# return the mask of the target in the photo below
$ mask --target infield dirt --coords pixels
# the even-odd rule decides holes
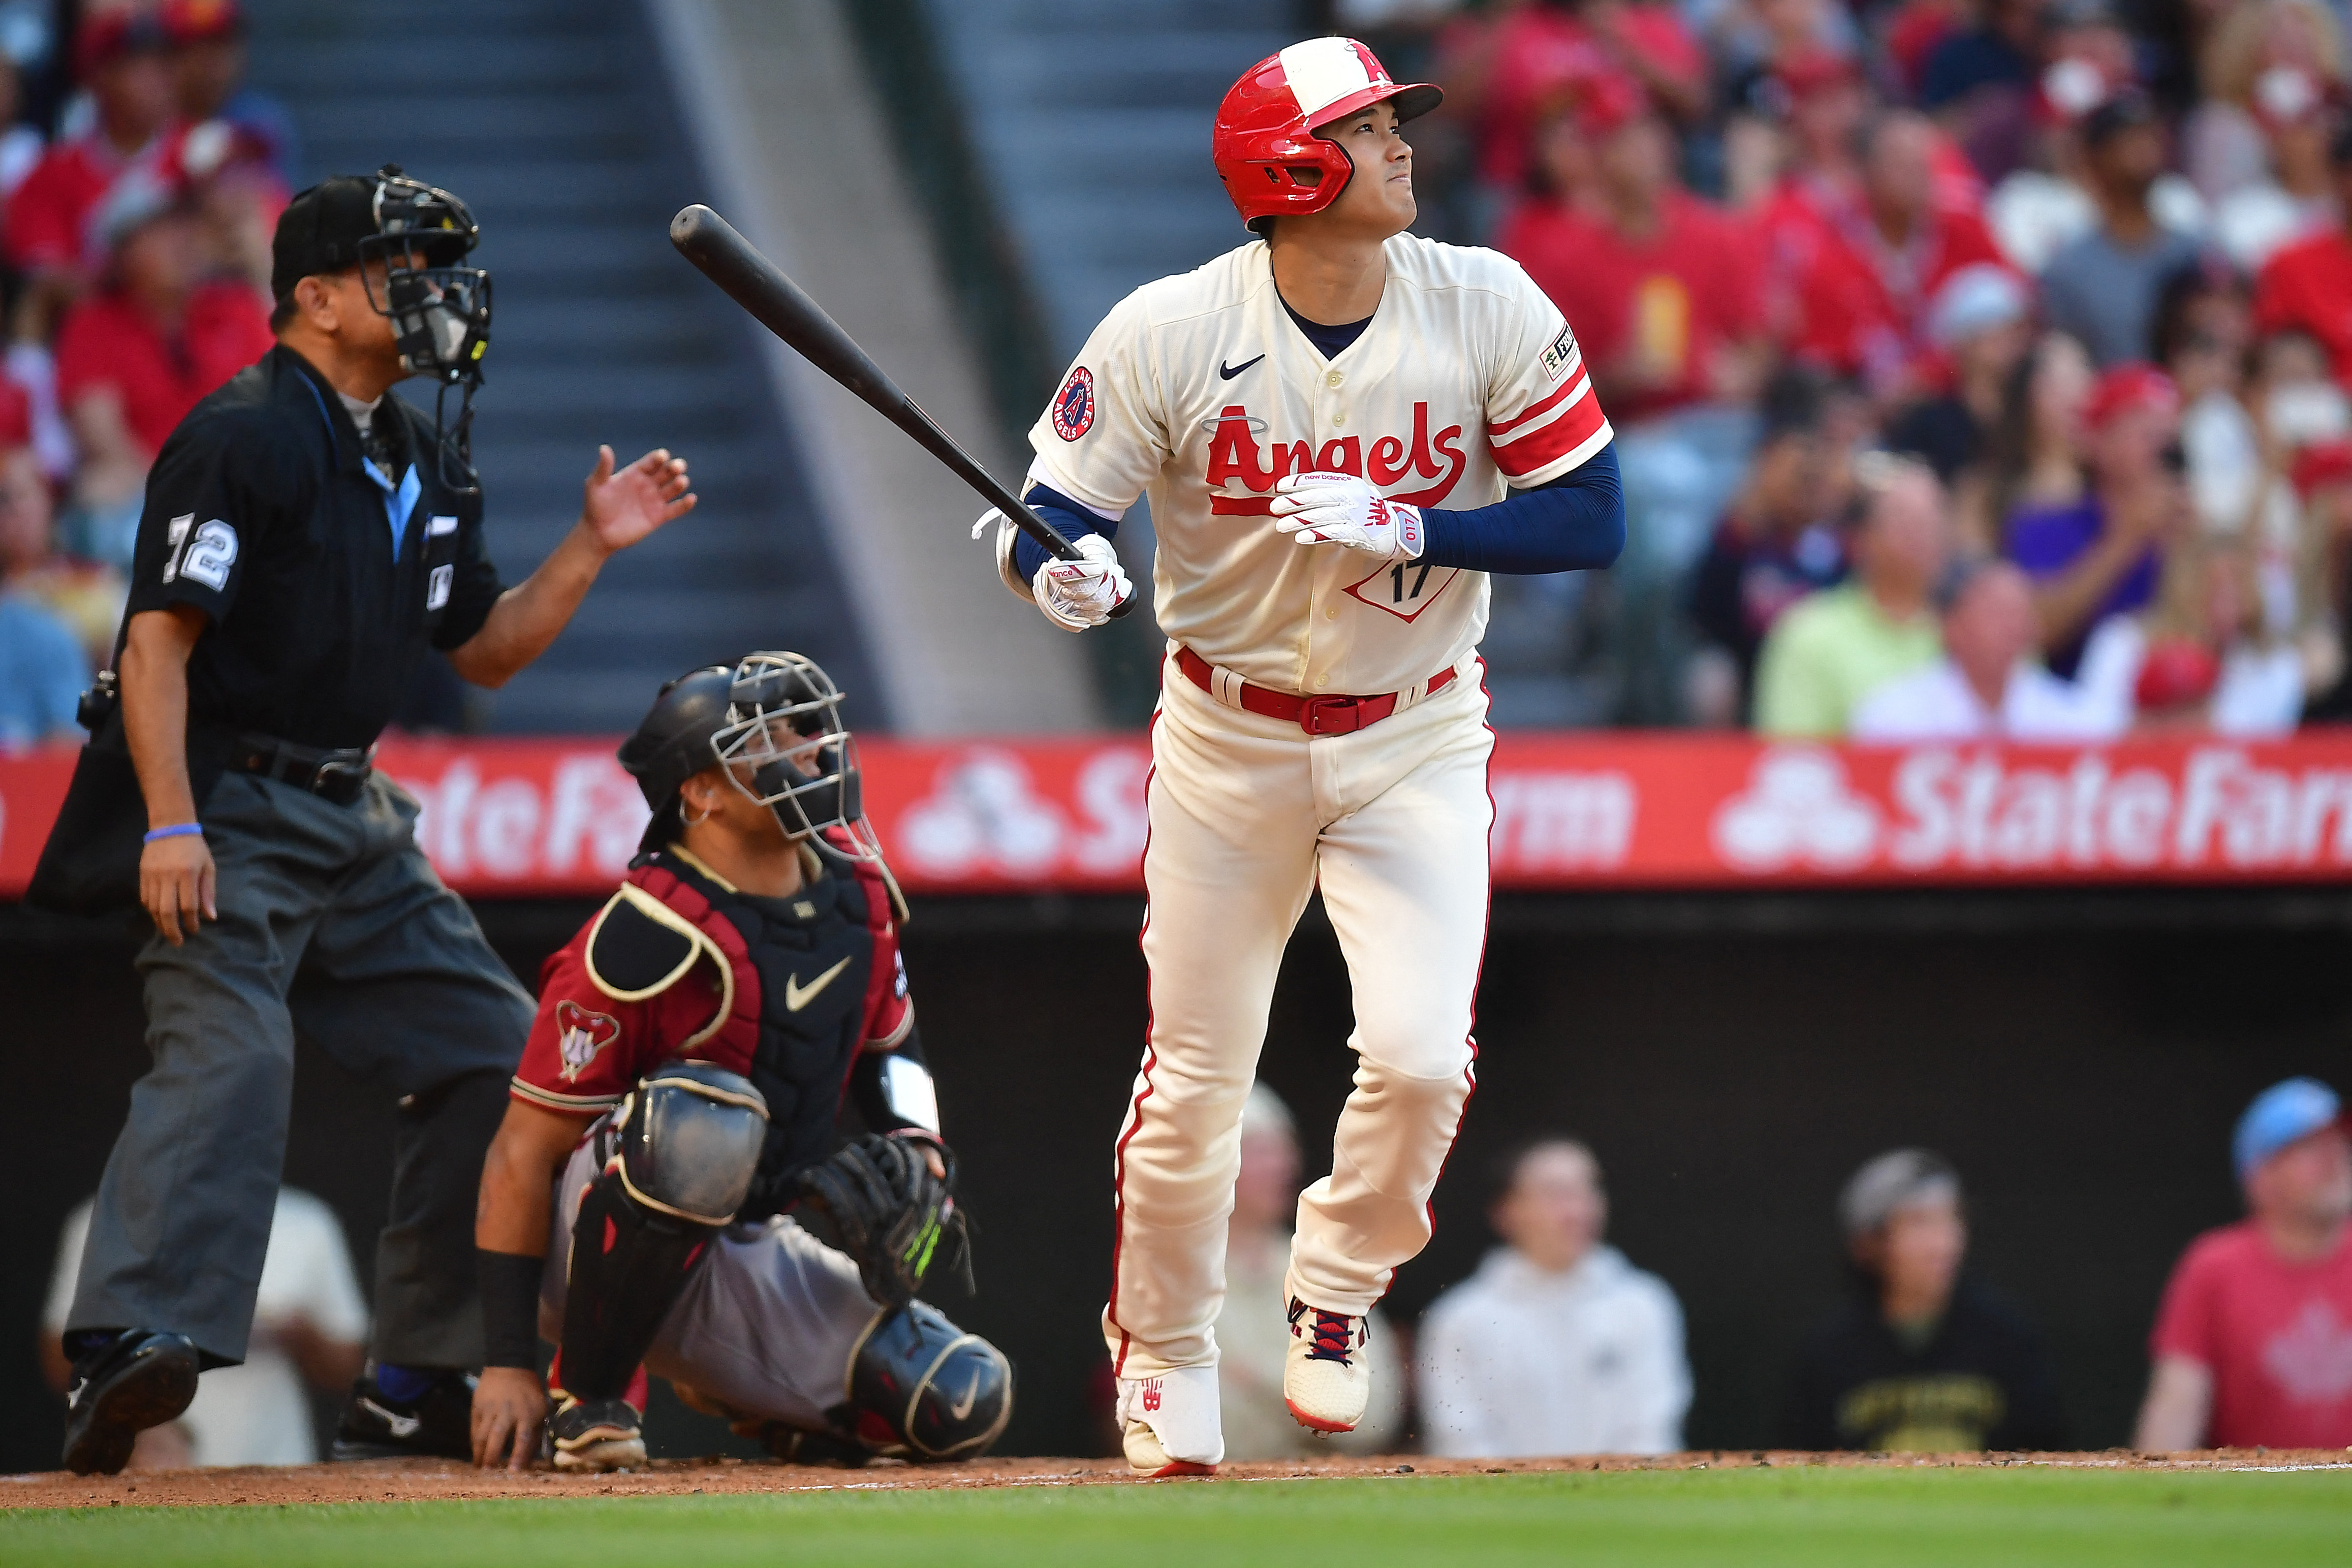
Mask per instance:
[[[1908,1468],[2026,1467],[2170,1471],[2231,1469],[2352,1469],[2352,1450],[2225,1449],[2146,1456],[2119,1450],[2094,1453],[1872,1455],[1751,1451],[1696,1452],[1651,1458],[1465,1460],[1417,1456],[1227,1465],[1213,1481],[1145,1481],[1129,1475],[1122,1460],[1003,1458],[950,1466],[915,1467],[884,1461],[858,1469],[713,1459],[655,1460],[643,1470],[584,1476],[552,1471],[491,1472],[452,1462],[411,1460],[299,1467],[145,1471],[88,1479],[55,1472],[0,1477],[0,1510],[118,1506],[203,1507],[493,1499],[1117,1485],[1212,1485],[1237,1481],[1526,1473],[1812,1467]]]

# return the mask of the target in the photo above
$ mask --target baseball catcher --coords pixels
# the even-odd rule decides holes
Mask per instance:
[[[796,654],[762,652],[672,680],[619,755],[654,810],[637,860],[614,897],[543,969],[537,1016],[484,1171],[478,1232],[488,1352],[471,1417],[476,1462],[523,1468],[539,1450],[542,1420],[559,1468],[601,1471],[645,1462],[640,1424],[647,1373],[670,1378],[689,1405],[724,1415],[786,1458],[953,1459],[983,1452],[1011,1415],[1011,1371],[1001,1352],[913,1297],[930,1270],[967,1266],[962,1218],[896,935],[903,907],[861,813],[854,741],[840,721],[840,693],[820,668]],[[543,1387],[536,1351],[541,1335],[559,1347]],[[837,1122],[846,1100],[865,1130],[845,1137]]]

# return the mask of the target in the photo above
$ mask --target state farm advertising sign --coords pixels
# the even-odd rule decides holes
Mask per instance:
[[[2150,741],[2089,749],[1937,744],[1879,748],[1766,742],[1734,735],[1511,732],[1498,737],[1490,778],[1496,817],[1490,842],[1496,887],[1508,889],[2309,881],[2352,879],[2352,730],[2315,730],[2282,742]],[[863,743],[867,805],[903,884],[915,892],[1140,891],[1150,752],[1140,736],[1067,741]],[[419,842],[451,885],[474,897],[593,896],[609,889],[627,866],[648,813],[605,739],[387,742],[379,764],[420,803]],[[22,893],[71,773],[73,752],[55,750],[0,758],[0,899]]]

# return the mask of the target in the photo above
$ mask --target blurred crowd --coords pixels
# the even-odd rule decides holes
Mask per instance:
[[[2346,5],[2318,0],[1330,0],[1326,21],[1367,39],[1398,77],[1444,84],[1447,110],[1414,126],[1423,233],[1498,247],[1518,259],[1570,319],[1618,434],[1632,542],[1610,574],[1498,582],[1488,655],[1499,723],[1752,725],[1772,734],[1906,739],[1993,734],[2091,741],[2152,728],[2269,734],[2352,711],[2344,653],[2352,492],[2352,122],[2347,116]]]
[[[1432,1302],[1406,1343],[1398,1326],[1376,1313],[1370,1325],[1374,1403],[1357,1432],[1326,1441],[1290,1420],[1280,1391],[1284,1341],[1279,1290],[1299,1181],[1299,1151],[1286,1110],[1262,1084],[1248,1103],[1228,1247],[1229,1297],[1217,1326],[1227,1457],[1241,1461],[1400,1450],[1415,1409],[1419,1449],[1449,1458],[1654,1455],[1680,1450],[1694,1391],[1681,1307],[1672,1288],[1605,1242],[1610,1203],[1598,1160],[1582,1142],[1546,1135],[1505,1147],[1491,1163],[1485,1199],[1496,1245],[1475,1272]],[[2133,1438],[2141,1452],[2213,1447],[2352,1448],[2352,1132],[2336,1093],[2313,1079],[2291,1079],[2263,1090],[2241,1115],[2229,1152],[2247,1216],[2194,1239],[2155,1307],[2149,1385]],[[2065,1414],[2056,1366],[2040,1331],[2019,1304],[1968,1267],[1969,1219],[1959,1172],[1930,1151],[1902,1148],[1867,1161],[1844,1184],[1834,1213],[1852,1289],[1798,1348],[1771,1445],[1807,1451],[1941,1452],[2066,1449],[2082,1440]]]
[[[279,104],[243,84],[246,24],[236,0],[0,0],[0,311],[8,337],[0,366],[0,749],[82,736],[73,723],[76,700],[95,669],[110,663],[147,470],[163,439],[194,404],[270,348],[269,237],[289,192],[298,153],[290,121]]]

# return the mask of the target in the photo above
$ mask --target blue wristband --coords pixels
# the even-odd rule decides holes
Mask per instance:
[[[148,831],[143,836],[142,842],[151,844],[161,839],[177,837],[193,836],[202,836],[204,830],[200,823],[190,822],[155,828]]]

